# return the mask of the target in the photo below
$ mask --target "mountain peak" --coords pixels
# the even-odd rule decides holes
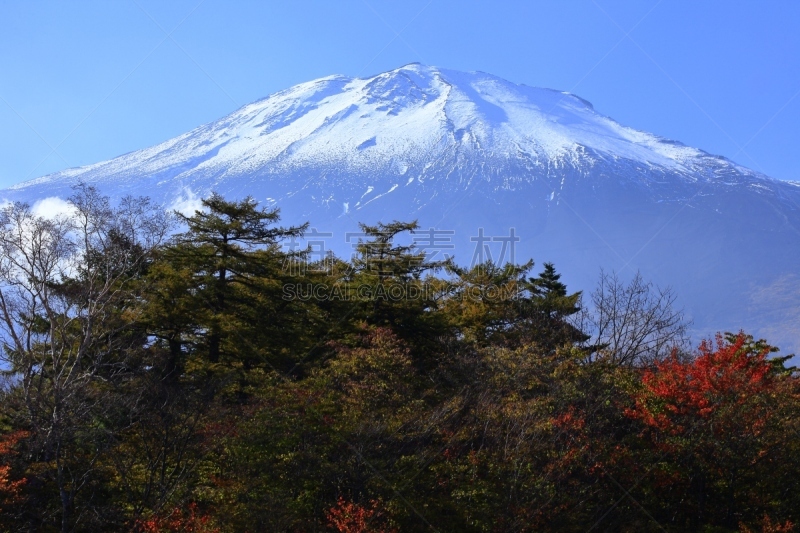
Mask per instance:
[[[2,194],[2,199],[34,201],[55,196],[66,198],[73,182],[84,181],[113,196],[146,195],[177,210],[191,210],[213,190],[232,198],[248,195],[267,205],[280,207],[284,220],[293,225],[307,221],[327,235],[326,247],[343,255],[353,252],[345,235],[357,235],[359,222],[418,219],[424,229],[449,231],[457,259],[462,265],[477,257],[499,261],[551,260],[573,274],[579,288],[590,289],[600,268],[638,270],[654,281],[674,286],[706,333],[720,329],[736,330],[747,324],[763,294],[787,295],[780,307],[799,311],[772,323],[787,335],[800,335],[800,283],[794,271],[800,259],[800,187],[773,180],[720,157],[619,124],[574,94],[516,84],[487,73],[451,70],[416,63],[365,78],[330,76],[295,85],[161,144],[86,167],[71,169],[20,184]],[[511,227],[521,238],[514,257],[496,248],[492,255],[473,255],[475,235],[493,235],[487,247],[507,239]],[[726,323],[713,322],[715,308],[725,315]],[[754,271],[752,257],[763,258]]]
[[[709,161],[756,180],[758,175],[722,159],[710,158],[704,152],[624,126],[596,112],[589,102],[569,93],[520,85],[483,72],[465,72],[413,63],[364,79],[335,75],[301,83],[243,107],[229,115],[162,144],[81,169],[73,169],[14,187],[20,190],[38,183],[77,179],[122,182],[154,178],[159,186],[169,186],[170,181],[213,184],[218,176],[240,176],[318,168],[340,176],[369,175],[378,168],[402,181],[415,175],[414,183],[423,183],[443,168],[457,168],[458,181],[466,183],[476,178],[489,179],[482,168],[493,168],[492,174],[521,183],[535,178],[538,172],[568,167],[585,171],[605,161],[627,162],[629,166],[673,171],[692,179],[709,179],[720,172],[708,172]]]

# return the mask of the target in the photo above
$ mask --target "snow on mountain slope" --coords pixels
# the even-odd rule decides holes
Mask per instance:
[[[346,234],[357,230],[356,222],[418,219],[423,227],[451,231],[456,259],[465,264],[491,251],[499,259],[503,237],[513,226],[519,239],[514,260],[555,261],[573,287],[590,290],[601,267],[631,272],[637,269],[658,283],[673,285],[700,331],[743,328],[768,332],[782,345],[800,349],[800,280],[794,275],[800,262],[800,188],[797,183],[776,181],[718,156],[621,125],[595,111],[591,104],[572,94],[518,85],[485,73],[467,73],[413,64],[369,78],[331,76],[298,85],[245,106],[227,116],[158,145],[86,167],[71,169],[22,183],[0,193],[0,199],[34,201],[40,198],[69,195],[69,186],[80,179],[113,195],[146,194],[175,208],[189,209],[213,189],[233,198],[249,194],[265,204],[280,206],[285,223],[309,221],[321,231],[333,233],[326,245],[343,255],[351,250]],[[770,308],[768,295],[783,294],[780,312]],[[497,240],[478,242],[479,229]]]
[[[144,178],[161,177],[155,184],[161,186],[177,180],[196,181],[198,185],[210,185],[217,180],[256,173],[268,167],[268,172],[289,172],[297,168],[326,167],[353,174],[373,173],[377,169],[394,167],[398,174],[408,174],[412,168],[418,181],[436,177],[435,163],[443,158],[461,160],[479,157],[503,168],[510,158],[524,161],[533,168],[569,166],[588,167],[598,160],[626,159],[651,168],[664,168],[694,180],[694,174],[708,165],[709,156],[701,151],[623,126],[595,112],[588,102],[567,93],[513,84],[487,74],[458,72],[414,64],[364,80],[333,76],[304,83],[245,106],[230,115],[151,148],[127,154],[107,162],[57,173],[12,187],[15,191],[77,177],[89,182],[109,181],[134,187]],[[720,159],[716,165],[746,170]]]

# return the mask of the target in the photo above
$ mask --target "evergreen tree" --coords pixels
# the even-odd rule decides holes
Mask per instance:
[[[366,237],[357,244],[357,254],[352,261],[352,268],[347,280],[352,298],[361,304],[360,309],[353,313],[351,323],[365,322],[380,327],[388,327],[408,343],[418,363],[421,355],[436,342],[437,337],[445,331],[446,326],[442,316],[432,312],[438,305],[436,300],[442,293],[444,285],[430,274],[450,266],[451,260],[429,261],[423,251],[418,251],[412,244],[406,245],[395,242],[401,234],[414,232],[418,227],[416,221],[408,223],[395,221],[387,224],[379,223],[374,226],[359,224]]]
[[[568,318],[580,312],[582,292],[568,293],[566,285],[560,281],[561,274],[557,273],[553,263],[545,262],[543,271],[537,277],[528,279],[524,286],[530,295],[529,299],[523,302],[525,308],[524,312],[530,321],[532,340],[554,348],[560,344],[567,343],[576,344],[586,342],[590,337],[568,322]]]
[[[507,264],[503,266],[488,262],[466,269],[454,266],[450,270],[456,277],[453,281],[447,297],[442,304],[442,311],[458,333],[460,340],[482,346],[489,344],[506,345],[519,345],[521,332],[524,328],[520,302],[523,295],[525,277],[533,265],[532,261],[522,265]]]
[[[199,351],[213,364],[219,362],[222,355],[231,355],[233,359],[253,361],[243,353],[225,354],[226,350],[246,339],[246,352],[252,352],[259,338],[248,335],[276,320],[276,307],[286,304],[273,294],[268,298],[262,297],[266,289],[279,294],[278,285],[274,281],[281,276],[286,257],[279,247],[283,239],[302,236],[308,225],[284,228],[272,226],[280,219],[278,210],[259,208],[257,202],[250,197],[240,201],[228,201],[215,193],[202,202],[203,210],[195,211],[193,216],[177,215],[188,227],[187,231],[177,236],[173,244],[164,251],[165,264],[157,271],[162,277],[159,293],[154,295],[166,305],[156,302],[150,319],[154,334],[168,343],[173,359],[178,358],[184,345]],[[258,302],[265,302],[274,309],[265,315],[252,316],[265,309]],[[187,314],[175,317],[174,308]]]
[[[113,209],[94,191],[86,189],[72,200],[77,212],[67,218],[42,219],[20,204],[0,210],[0,380],[0,530],[5,531],[545,531],[792,531],[800,516],[800,379],[770,345],[741,333],[701,344],[697,352],[655,358],[646,366],[619,363],[663,352],[680,329],[669,293],[650,294],[640,276],[627,288],[602,278],[600,330],[620,335],[587,358],[586,335],[573,325],[581,306],[580,293],[570,293],[552,263],[531,277],[532,264],[485,264],[468,269],[430,260],[402,240],[417,224],[398,222],[362,227],[365,236],[353,261],[329,260],[301,271],[284,269],[305,256],[280,251],[281,239],[299,236],[304,228],[276,228],[278,211],[260,209],[252,199],[231,203],[214,194],[194,216],[181,217],[188,229],[163,248],[156,245],[165,228],[141,201]],[[298,289],[300,285],[336,287],[338,298]]]

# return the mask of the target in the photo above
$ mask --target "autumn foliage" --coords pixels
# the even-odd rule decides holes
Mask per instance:
[[[680,359],[675,352],[668,359],[655,362],[654,369],[645,371],[641,379],[642,391],[636,396],[636,407],[628,411],[629,415],[640,419],[647,424],[672,434],[684,433],[693,429],[691,424],[704,420],[727,418],[717,421],[717,432],[732,428],[725,424],[735,423],[748,430],[756,432],[765,424],[763,417],[769,415],[757,402],[763,395],[770,393],[775,385],[774,364],[767,359],[770,349],[769,345],[754,347],[745,334],[741,333],[727,341],[722,335],[717,335],[715,344],[705,339],[700,345],[697,356],[688,361]]]
[[[340,533],[396,533],[397,529],[389,529],[381,525],[383,514],[379,501],[371,500],[367,507],[347,500],[340,496],[335,506],[328,510],[327,515],[328,527]]]
[[[742,505],[770,508],[769,499],[760,489],[771,469],[776,468],[786,453],[794,453],[793,439],[783,419],[787,412],[797,408],[798,389],[797,378],[784,369],[780,361],[767,358],[775,349],[740,332],[739,335],[717,336],[714,342],[703,340],[693,358],[679,358],[676,353],[643,372],[637,389],[633,396],[634,405],[624,411],[627,416],[641,421],[647,428],[641,432],[654,447],[656,463],[651,468],[661,490],[682,490],[686,495],[680,505],[693,527],[705,517],[716,516],[720,523],[733,527],[741,515]],[[789,531],[792,527],[773,523],[765,514],[763,531]]]
[[[744,524],[741,524],[741,533],[790,533],[795,530],[794,524],[788,520],[782,523],[773,522],[766,514],[763,518],[759,528],[753,529]]]
[[[193,502],[188,504],[185,508],[175,507],[167,516],[161,517],[153,517],[147,520],[140,520],[135,523],[134,530],[138,533],[219,533],[220,529],[212,526],[210,516],[200,512],[196,503]]]
[[[14,504],[18,502],[26,479],[24,478],[13,480],[11,477],[11,466],[7,464],[8,460],[17,453],[14,448],[19,442],[28,436],[28,432],[20,430],[0,437],[0,513],[6,507]]]
[[[397,222],[363,226],[355,257],[345,260],[329,255],[316,262],[293,242],[308,226],[277,227],[278,210],[260,208],[252,198],[232,202],[214,194],[194,216],[180,216],[183,231],[164,243],[165,220],[147,216],[146,203],[130,201],[115,210],[95,191],[86,186],[74,205],[84,216],[86,239],[73,241],[80,221],[41,220],[25,205],[6,206],[0,226],[0,302],[3,385],[0,389],[0,531],[192,533],[271,531],[361,533],[428,532],[523,533],[567,531],[785,533],[800,521],[800,375],[774,348],[741,332],[687,345],[682,315],[670,307],[673,297],[636,276],[631,283],[606,275],[589,308],[579,292],[569,292],[555,266],[482,264],[462,268],[449,260],[435,261],[410,244],[417,224]],[[23,258],[50,258],[26,267]]]

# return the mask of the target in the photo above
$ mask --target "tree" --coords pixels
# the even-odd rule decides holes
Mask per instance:
[[[408,343],[418,363],[427,364],[421,360],[429,357],[439,336],[448,329],[441,316],[433,312],[438,306],[438,300],[443,294],[445,285],[434,279],[431,274],[451,266],[451,260],[437,261],[427,261],[424,251],[419,251],[412,245],[404,245],[397,242],[398,236],[418,229],[416,221],[409,223],[395,221],[389,224],[379,223],[373,226],[359,224],[366,237],[357,244],[357,254],[352,260],[351,268],[342,281],[346,284],[349,295],[359,305],[358,309],[351,309],[351,321],[358,329],[360,321],[379,327],[388,327]]]
[[[781,476],[790,472],[775,472],[775,460],[787,467],[793,463],[784,456],[794,452],[792,443],[796,438],[786,433],[785,408],[797,409],[797,379],[782,365],[788,358],[768,358],[776,349],[743,333],[716,336],[716,342],[702,341],[693,360],[683,360],[676,354],[654,363],[652,368],[643,371],[640,390],[634,395],[635,405],[627,411],[627,416],[641,421],[648,429],[644,432],[654,443],[661,456],[659,461],[653,465],[668,493],[680,492],[679,502],[673,502],[672,513],[679,509],[689,529],[707,523],[734,528],[741,522],[752,522],[761,519],[763,514],[786,513],[774,504],[782,499],[774,492],[779,486],[763,483],[770,476]]]
[[[19,531],[431,531],[611,531],[790,530],[800,515],[800,375],[766,343],[740,333],[702,343],[694,354],[673,349],[684,330],[670,294],[635,278],[629,286],[605,274],[595,298],[599,316],[592,345],[583,332],[581,293],[570,293],[556,268],[547,262],[536,276],[532,264],[485,264],[469,269],[430,260],[403,240],[415,223],[365,224],[358,257],[295,269],[307,256],[281,251],[282,239],[299,236],[303,228],[277,228],[277,211],[260,209],[252,199],[234,203],[212,195],[203,211],[182,218],[187,230],[164,245],[165,216],[143,200],[128,199],[114,207],[92,188],[82,186],[71,200],[72,212],[43,219],[21,204],[7,206],[0,214],[0,484],[0,530]],[[332,289],[326,300],[319,291],[299,290],[300,284]]]
[[[110,432],[120,411],[131,407],[117,403],[112,389],[126,381],[141,363],[141,348],[147,338],[136,323],[142,287],[141,279],[153,252],[170,228],[165,214],[146,199],[124,198],[116,208],[92,186],[78,185],[69,201],[71,212],[49,219],[36,216],[26,204],[14,203],[0,211],[0,320],[4,347],[3,362],[9,367],[14,383],[5,397],[15,425],[31,433],[26,442],[36,463],[36,485],[46,487],[38,516],[41,522],[68,532],[89,515],[80,511],[79,498],[83,492],[91,493],[98,474],[97,461],[110,445]]]
[[[566,285],[559,281],[560,277],[551,263],[546,263],[541,274],[536,277],[527,277],[534,263],[530,261],[523,265],[498,265],[488,262],[469,269],[450,268],[457,276],[443,304],[443,311],[450,318],[465,340],[483,345],[490,344],[518,347],[533,343],[539,344],[542,349],[552,351],[564,344],[573,344],[585,341],[588,337],[568,321],[571,316],[581,311],[580,303],[581,293],[568,294]]]
[[[340,533],[396,533],[397,530],[388,528],[379,523],[381,513],[380,502],[373,500],[369,502],[369,506],[360,505],[346,500],[340,496],[335,506],[330,509],[327,513],[328,525]]]
[[[27,480],[23,477],[19,479],[13,479],[11,459],[19,453],[13,448],[22,440],[28,437],[28,433],[24,431],[17,431],[0,436],[0,527],[4,524],[8,527],[8,520],[9,510],[19,503],[21,496],[21,491]]]
[[[535,278],[529,278],[527,283],[523,285],[530,295],[528,299],[523,301],[526,305],[528,314],[531,321],[530,327],[532,331],[529,340],[555,348],[561,344],[568,343],[574,344],[584,342],[591,338],[571,323],[569,318],[581,312],[581,291],[568,295],[566,285],[560,281],[561,274],[557,273],[553,264],[545,262],[543,271]]]
[[[157,273],[159,283],[149,318],[152,334],[168,344],[172,360],[170,367],[180,368],[184,347],[200,349],[212,364],[219,362],[224,355],[250,363],[259,356],[247,357],[230,353],[234,344],[243,338],[245,332],[257,332],[259,327],[274,331],[275,313],[260,317],[256,323],[246,321],[247,315],[259,311],[256,305],[259,295],[270,285],[269,280],[278,276],[283,265],[280,243],[282,239],[302,236],[308,224],[286,228],[273,226],[279,219],[279,210],[258,208],[257,202],[250,197],[237,201],[228,201],[215,192],[202,202],[203,208],[191,216],[177,215],[189,227],[164,251],[163,264]],[[279,297],[266,302],[269,306],[282,305]],[[258,345],[254,336],[249,350]],[[273,284],[271,292],[280,294]]]
[[[219,533],[219,528],[215,528],[212,524],[208,515],[201,514],[196,503],[192,502],[187,506],[187,510],[175,507],[167,517],[162,517],[156,516],[144,521],[139,520],[135,523],[134,531],[138,533]]]
[[[427,262],[424,251],[416,252],[414,245],[400,245],[395,242],[399,235],[406,232],[412,232],[419,227],[416,221],[410,223],[395,221],[389,224],[379,223],[373,226],[362,224],[358,224],[367,239],[358,243],[356,248],[357,254],[353,259],[354,270],[362,273],[371,272],[381,281],[388,279],[407,281],[411,279],[419,279],[422,273],[444,267],[449,261]]]
[[[499,345],[520,345],[520,329],[518,325],[523,321],[521,301],[524,291],[525,277],[533,265],[531,261],[523,265],[507,264],[503,266],[488,262],[466,269],[453,266],[450,269],[456,276],[442,303],[441,310],[456,330],[461,341],[481,346],[490,344]]]
[[[621,365],[646,365],[669,356],[674,349],[685,350],[687,346],[689,322],[685,319],[682,311],[674,308],[676,297],[670,288],[655,288],[652,283],[645,282],[638,272],[627,285],[614,273],[601,272],[599,284],[592,295],[593,312],[584,327],[594,332],[592,346],[612,361]]]

